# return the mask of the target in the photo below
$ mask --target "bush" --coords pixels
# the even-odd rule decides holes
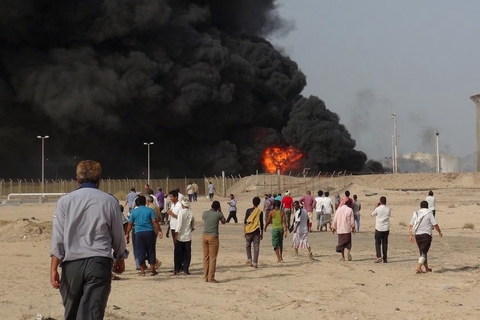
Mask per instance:
[[[465,229],[469,229],[474,230],[474,224],[472,223],[465,223],[463,227]]]

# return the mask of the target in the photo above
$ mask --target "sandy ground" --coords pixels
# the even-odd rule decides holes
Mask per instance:
[[[157,319],[162,318],[195,319],[294,319],[298,318],[325,319],[480,319],[480,311],[477,300],[480,293],[479,267],[480,189],[477,183],[480,179],[480,175],[471,174],[438,175],[416,174],[351,177],[343,180],[352,194],[357,193],[362,204],[361,232],[353,237],[353,261],[339,262],[340,255],[335,253],[336,235],[324,232],[312,232],[309,237],[315,260],[308,259],[306,251],[301,251],[299,257],[294,257],[291,247],[292,235],[286,238],[283,264],[278,264],[271,246],[271,234],[267,231],[261,244],[258,270],[245,265],[246,258],[242,224],[244,213],[257,191],[244,193],[246,181],[231,188],[239,201],[239,224],[232,223],[220,227],[220,248],[217,267],[218,284],[205,283],[202,276],[201,213],[209,208],[210,202],[203,197],[192,206],[198,225],[193,237],[191,276],[172,276],[169,271],[173,266],[173,240],[164,238],[157,243],[157,254],[163,262],[157,277],[139,277],[134,269],[133,258],[126,261],[127,269],[119,281],[114,281],[106,312],[106,319]],[[63,308],[59,292],[51,287],[49,280],[51,219],[55,203],[0,206],[0,319],[31,319],[37,314],[56,319],[63,319]],[[408,242],[408,225],[413,212],[425,197],[428,189],[433,189],[437,198],[437,219],[444,234],[440,239],[435,231],[429,258],[433,273],[417,275],[414,270],[417,259],[417,246]],[[389,256],[389,264],[374,264],[374,220],[370,214],[381,195],[385,195],[392,210]],[[317,191],[321,184],[299,186],[296,194],[304,193],[307,188]],[[228,198],[218,198],[226,212]],[[472,224],[474,229],[464,228],[466,224]]]

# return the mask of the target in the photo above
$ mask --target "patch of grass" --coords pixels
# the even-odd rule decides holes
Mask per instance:
[[[465,223],[463,227],[465,229],[469,229],[474,230],[474,224],[472,223]]]
[[[56,320],[55,318],[47,316],[42,316],[44,317],[40,318],[39,314],[29,314],[23,313],[21,317],[20,316],[20,320],[34,320],[38,319],[47,320]],[[31,310],[31,307],[30,308]]]
[[[108,310],[106,310],[105,313],[105,320],[127,320],[127,318],[123,316],[119,315],[118,314]]]
[[[32,305],[29,305],[28,308],[28,312],[26,312],[22,310],[22,314],[19,319],[22,320],[30,320],[35,318],[35,315],[31,314],[30,313],[32,309]]]
[[[399,225],[403,227],[407,227],[407,225],[404,221],[400,221],[399,224]]]
[[[324,191],[326,191],[331,192],[335,190],[335,187],[333,187],[327,186]]]

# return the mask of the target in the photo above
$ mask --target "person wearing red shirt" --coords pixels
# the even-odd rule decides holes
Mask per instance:
[[[287,189],[287,191],[285,191],[285,194],[281,201],[281,209],[284,210],[287,222],[287,225],[290,230],[291,224],[291,211],[292,207],[293,199],[290,195],[290,193]]]

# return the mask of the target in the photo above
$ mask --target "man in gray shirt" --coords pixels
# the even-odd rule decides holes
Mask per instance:
[[[209,199],[212,201],[213,201],[213,200],[215,189],[212,183],[213,182],[209,182],[208,187],[207,185]]]
[[[137,196],[136,189],[133,187],[132,187],[126,197],[126,206],[128,206],[129,210],[129,214],[135,207],[135,200]]]
[[[65,311],[65,319],[103,319],[108,298],[111,288],[111,278],[112,270],[119,275],[125,268],[124,260],[128,256],[119,203],[113,196],[98,189],[101,176],[101,168],[100,163],[90,160],[86,160],[79,163],[76,170],[76,176],[79,188],[59,199],[54,213],[51,243],[51,273],[50,280],[53,287],[60,290]],[[60,278],[58,271],[59,265],[62,269]]]
[[[358,202],[358,198],[356,194],[353,197],[353,201],[352,208],[356,225],[356,232],[359,233],[360,231],[360,216],[361,204],[359,200]]]

